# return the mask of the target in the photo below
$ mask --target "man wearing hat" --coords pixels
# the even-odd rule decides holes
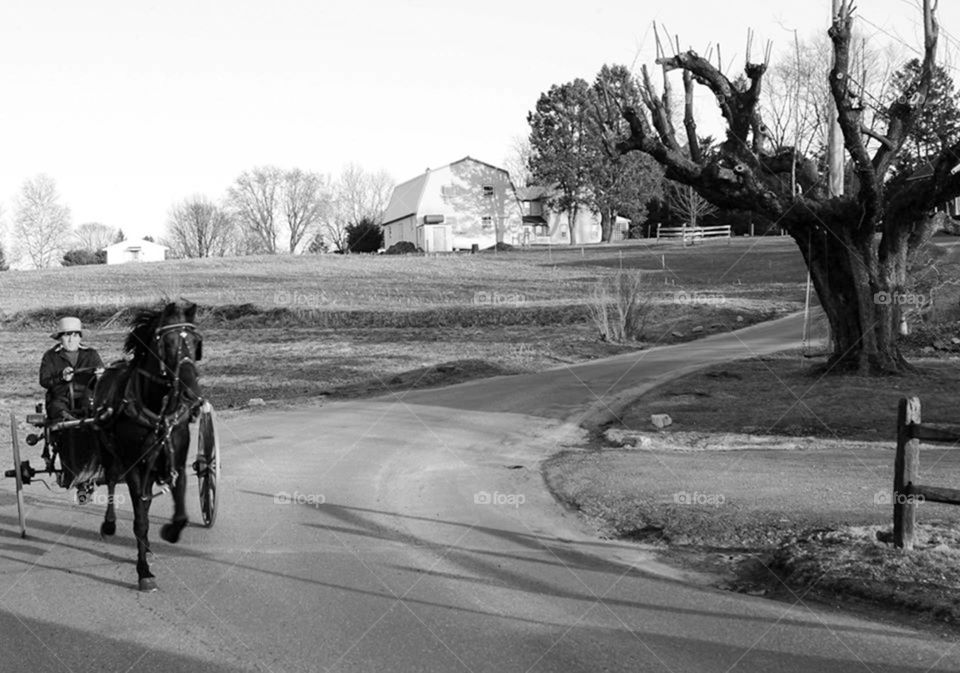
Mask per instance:
[[[101,358],[97,351],[81,343],[82,333],[82,323],[77,317],[63,317],[58,322],[57,329],[49,336],[59,341],[57,345],[45,352],[40,365],[39,378],[40,385],[46,389],[46,409],[48,418],[52,420],[66,420],[74,417],[68,412],[73,406],[72,401],[77,397],[81,397],[93,378],[98,377],[103,373],[104,366]]]

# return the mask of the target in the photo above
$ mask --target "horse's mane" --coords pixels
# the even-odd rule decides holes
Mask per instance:
[[[156,326],[162,315],[162,310],[142,308],[136,312],[130,323],[130,330],[124,342],[124,353],[133,354],[134,360],[139,361],[149,353],[149,345],[152,339]]]

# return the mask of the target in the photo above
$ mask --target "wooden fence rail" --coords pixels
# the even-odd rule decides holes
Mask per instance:
[[[728,239],[732,237],[732,230],[730,225],[703,227],[662,227],[658,224],[657,226],[656,235],[657,240],[664,238],[682,238],[684,243],[700,239],[707,238],[723,237]]]
[[[960,429],[921,424],[921,405],[918,397],[901,398],[898,409],[897,442],[894,476],[894,543],[896,547],[911,550],[914,546],[917,503],[936,502],[960,506],[960,489],[921,485],[919,481],[919,453],[920,441],[941,443],[960,444]]]

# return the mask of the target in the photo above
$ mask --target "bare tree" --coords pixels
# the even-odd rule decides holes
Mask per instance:
[[[827,76],[845,149],[853,170],[852,190],[840,197],[829,195],[819,164],[792,147],[770,149],[758,105],[763,77],[769,64],[769,48],[762,62],[752,62],[748,42],[744,86],[738,86],[708,59],[692,51],[668,54],[662,49],[658,61],[667,76],[671,70],[682,70],[688,98],[695,82],[707,87],[716,99],[727,126],[726,141],[709,156],[699,151],[690,105],[684,119],[691,152],[683,152],[670,121],[669,101],[658,96],[644,68],[643,103],[646,113],[625,105],[623,111],[631,133],[618,147],[623,151],[640,150],[664,165],[666,177],[693,187],[699,194],[716,205],[759,213],[778,224],[794,239],[808,267],[817,294],[831,327],[834,348],[829,371],[891,372],[908,367],[896,343],[910,258],[938,227],[943,216],[934,214],[934,207],[960,194],[960,141],[946,147],[931,160],[931,175],[913,180],[887,180],[892,167],[927,100],[935,68],[939,29],[934,10],[935,0],[922,0],[924,39],[918,80],[910,95],[898,96],[884,111],[885,127],[882,133],[870,127],[864,115],[867,93],[856,76],[852,34],[854,11],[852,0],[841,0],[828,33],[832,43],[834,64]]]
[[[240,224],[259,244],[263,252],[273,254],[277,253],[277,241],[278,237],[277,216],[283,181],[283,171],[270,165],[242,173],[228,191],[228,198]]]
[[[316,229],[328,218],[331,207],[331,194],[322,176],[295,168],[284,174],[282,208],[289,232],[289,252],[294,253],[303,238]]]
[[[667,207],[672,214],[684,221],[684,226],[699,227],[699,220],[716,212],[717,208],[697,193],[692,187],[667,180],[667,186],[665,192]]]
[[[193,258],[223,256],[229,253],[234,241],[235,225],[228,213],[202,195],[194,195],[171,208],[168,220],[166,241],[175,256]]]
[[[380,224],[393,189],[394,183],[389,174],[382,170],[374,173],[368,172],[356,164],[348,164],[341,173],[336,186],[336,195],[337,209],[341,218],[346,220],[347,224],[355,224],[366,218]]]
[[[514,185],[518,187],[525,187],[532,184],[533,176],[530,167],[530,162],[533,155],[533,150],[528,137],[520,136],[514,136],[510,152],[503,162],[504,167],[508,172]]]
[[[75,245],[80,249],[96,252],[112,244],[117,233],[115,229],[101,223],[93,222],[82,224],[75,228],[72,234]]]
[[[322,227],[324,237],[339,250],[347,250],[346,228],[365,219],[381,224],[395,183],[388,173],[382,170],[371,174],[356,164],[349,164],[343,170],[334,185],[332,206],[323,222]]]
[[[55,182],[50,176],[40,174],[24,182],[19,193],[14,200],[14,230],[15,240],[20,250],[29,257],[35,268],[46,268],[52,265],[62,254],[70,232],[70,209],[60,204]]]
[[[826,147],[831,95],[828,82],[823,74],[830,70],[832,50],[829,38],[823,35],[801,41],[796,39],[789,50],[785,49],[777,63],[772,66],[764,82],[767,95],[761,105],[762,114],[767,123],[765,132],[775,148],[796,146],[798,153],[809,155]],[[889,82],[896,63],[901,57],[901,51],[894,47],[874,48],[861,35],[853,37],[851,77],[864,92],[877,99],[865,107],[865,124],[875,131],[883,121],[876,106],[889,98]]]

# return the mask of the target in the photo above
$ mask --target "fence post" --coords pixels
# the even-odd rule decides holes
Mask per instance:
[[[656,227],[656,238],[659,242],[660,236],[660,230],[661,224],[659,223],[657,223]]]
[[[913,549],[916,517],[916,503],[910,492],[912,484],[917,483],[919,466],[919,440],[910,437],[910,424],[921,424],[921,405],[918,397],[901,398],[898,409],[897,438],[893,495],[894,499],[894,546],[908,551]]]

